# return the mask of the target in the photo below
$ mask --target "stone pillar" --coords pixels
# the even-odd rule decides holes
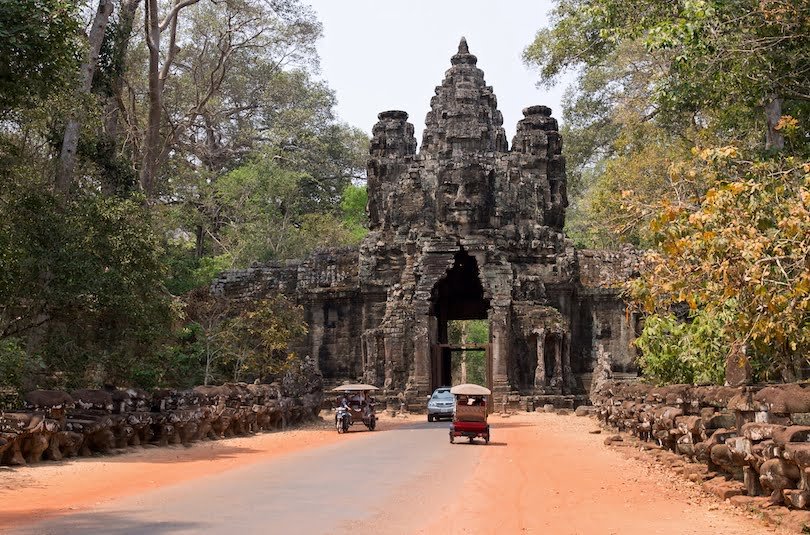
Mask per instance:
[[[554,344],[555,369],[554,371],[553,384],[559,388],[563,388],[563,378],[562,345],[562,335],[557,332],[554,336],[555,343]]]
[[[321,371],[319,354],[321,354],[320,350],[323,342],[325,320],[322,306],[314,306],[312,309],[312,318],[310,322],[309,338],[311,343],[310,352],[311,357],[317,371]]]
[[[509,352],[509,309],[506,307],[491,308],[490,315],[490,319],[492,364],[493,392],[499,392],[504,393],[509,391],[507,360]]]
[[[413,329],[412,336],[414,356],[414,367],[412,373],[412,386],[416,388],[418,394],[423,395],[430,394],[431,352],[428,321],[429,317],[426,315],[419,315],[416,319],[416,324]]]
[[[574,388],[574,382],[571,369],[570,358],[570,339],[566,333],[561,334],[562,368],[562,386],[564,395],[572,392]]]
[[[544,351],[545,345],[545,329],[539,329],[533,333],[537,336],[536,343],[537,367],[535,371],[534,384],[535,389],[546,387],[546,376]]]
[[[402,353],[402,343],[400,339],[396,338],[389,333],[387,333],[384,339],[385,365],[384,367],[385,373],[384,388],[389,391],[393,388],[401,388],[401,385],[395,383],[394,371],[396,355]]]

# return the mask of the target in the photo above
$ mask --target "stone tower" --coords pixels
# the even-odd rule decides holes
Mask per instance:
[[[499,395],[510,393],[529,397],[585,394],[598,357],[610,373],[636,372],[629,344],[634,335],[633,323],[627,321],[616,285],[633,271],[633,255],[595,251],[577,251],[562,232],[567,204],[565,166],[557,123],[546,106],[525,107],[510,149],[492,86],[487,86],[482,72],[463,38],[440,86],[436,86],[419,151],[406,111],[384,111],[373,128],[368,165],[368,210],[370,231],[358,250],[322,251],[293,266],[269,266],[248,276],[266,278],[253,287],[280,288],[285,285],[306,308],[311,333],[299,350],[316,358],[327,379],[353,378],[381,386],[390,394],[403,391],[416,401],[439,385],[450,383],[451,348],[448,343],[448,320],[489,319],[490,340],[486,348],[489,386]],[[214,291],[239,293],[239,277],[214,283]]]

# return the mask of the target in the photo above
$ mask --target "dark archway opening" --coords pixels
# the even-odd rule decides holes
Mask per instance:
[[[433,288],[431,298],[431,314],[436,319],[434,336],[432,336],[431,389],[451,385],[453,378],[453,355],[464,349],[465,345],[461,340],[451,340],[449,334],[450,322],[458,320],[488,320],[489,300],[485,298],[476,259],[461,249],[455,256],[453,268]],[[466,345],[469,350],[477,349],[485,351],[488,369],[490,367],[488,346],[489,342],[489,332],[487,332],[486,342],[482,344],[477,341]]]

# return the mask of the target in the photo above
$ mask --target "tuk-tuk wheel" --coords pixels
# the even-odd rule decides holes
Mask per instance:
[[[489,436],[485,437],[485,444],[488,444],[489,442]]]
[[[376,426],[376,417],[372,416],[370,419],[368,424],[367,425],[367,426],[370,431],[374,431]]]
[[[472,444],[474,442],[474,438],[472,437],[468,437],[469,439],[469,443]]]

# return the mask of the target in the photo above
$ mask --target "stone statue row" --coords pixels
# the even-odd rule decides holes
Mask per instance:
[[[693,462],[706,464],[701,476],[705,480],[723,475],[729,481],[724,484],[733,495],[768,496],[772,504],[782,504],[801,509],[810,509],[810,389],[808,385],[794,384],[733,387],[676,385],[667,387],[654,387],[638,383],[607,382],[591,395],[599,417],[607,425],[632,434],[644,441],[655,441],[659,447],[678,453]]]
[[[69,393],[52,390],[39,390],[27,392],[21,410],[0,413],[0,464],[16,466],[34,463],[44,460],[60,460],[71,457],[124,452],[131,448],[149,445],[164,446],[175,444],[189,445],[200,440],[241,436],[283,428],[316,417],[321,407],[322,387],[319,379],[313,382],[305,382],[292,393],[285,383],[261,384],[229,383],[219,386],[199,386],[187,391],[157,390],[150,392],[134,389],[79,390]]]

